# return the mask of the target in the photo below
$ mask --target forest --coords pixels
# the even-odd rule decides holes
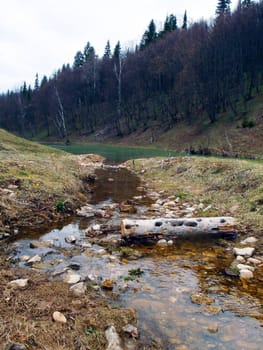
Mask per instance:
[[[263,76],[263,1],[242,0],[232,13],[230,9],[230,0],[219,0],[213,21],[209,23],[204,20],[189,24],[186,11],[182,24],[178,25],[176,15],[172,14],[166,18],[162,29],[158,32],[154,20],[151,20],[139,44],[134,48],[123,51],[119,41],[112,49],[110,42],[106,43],[104,55],[99,58],[90,42],[85,45],[84,50],[76,53],[73,64],[65,64],[52,76],[39,81],[37,73],[34,88],[25,82],[18,91],[8,91],[0,96],[0,127],[26,137],[43,138],[53,137],[69,140],[71,135],[79,137],[93,134],[97,136],[109,135],[121,137],[130,134],[139,129],[145,130],[156,126],[165,131],[175,127],[182,120],[190,124],[194,124],[200,115],[206,115],[210,122],[214,124],[224,111],[229,110],[234,117],[240,117],[246,109],[247,102],[260,92]]]

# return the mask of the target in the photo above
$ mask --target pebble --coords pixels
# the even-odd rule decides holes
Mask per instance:
[[[22,262],[27,262],[30,258],[30,256],[24,255],[22,256],[20,256],[19,261]]]
[[[117,283],[114,280],[110,279],[106,279],[102,282],[101,286],[103,289],[112,290],[114,286]]]
[[[6,350],[27,350],[26,346],[22,344],[16,343],[12,343],[14,344],[9,344],[3,349]]]
[[[261,262],[261,260],[254,258],[251,257],[250,259],[249,257],[247,261],[252,264],[255,265],[259,265]]]
[[[253,272],[254,272],[255,268],[249,265],[243,264],[238,264],[237,267],[240,271],[243,270],[249,270]]]
[[[211,333],[217,333],[218,331],[218,324],[216,323],[212,323],[208,326],[207,330]]]
[[[122,330],[126,333],[127,333],[133,337],[133,338],[137,338],[139,337],[139,333],[137,327],[134,326],[130,324],[125,325],[127,326],[122,327]]]
[[[32,257],[26,262],[26,265],[33,265],[35,263],[41,262],[41,257],[40,255],[36,255]]]
[[[70,289],[71,292],[76,296],[77,296],[77,297],[85,294],[87,288],[84,282],[80,282],[76,284],[71,286]]]
[[[167,241],[164,239],[162,239],[158,241],[157,244],[157,245],[162,246],[167,246]]]
[[[253,278],[253,272],[250,270],[246,269],[242,269],[240,272],[240,278],[243,279],[247,280]]]
[[[73,273],[70,271],[68,271],[64,278],[64,282],[68,283],[69,284],[73,284],[77,283],[81,280],[81,276],[77,274]]]
[[[66,242],[70,244],[74,244],[76,241],[77,240],[75,236],[74,235],[70,235],[66,237],[65,240]]]
[[[255,243],[259,240],[258,239],[254,237],[250,237],[246,238],[247,239],[241,241],[240,244],[242,244],[242,245]]]
[[[19,279],[15,280],[11,281],[10,280],[9,285],[14,287],[17,288],[22,288],[27,287],[28,283],[28,279]]]
[[[55,311],[52,316],[52,317],[55,322],[64,323],[64,324],[67,323],[67,320],[65,316],[60,312],[59,311]]]
[[[35,248],[50,247],[52,247],[54,243],[53,240],[48,240],[44,241],[40,241],[30,242],[30,248],[34,249]]]
[[[236,257],[236,261],[240,263],[245,263],[246,261],[244,257],[239,255]]]
[[[233,251],[235,255],[238,255],[247,257],[251,257],[253,254],[255,250],[255,248],[251,247],[247,247],[245,248],[234,248]]]

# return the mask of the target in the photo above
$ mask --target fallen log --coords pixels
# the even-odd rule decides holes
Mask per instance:
[[[178,237],[193,237],[205,235],[206,236],[231,238],[235,238],[237,234],[237,225],[236,220],[232,217],[202,217],[198,218],[185,218],[169,219],[165,218],[151,219],[124,219],[121,223],[121,228],[122,238],[127,241],[142,240],[174,239]]]

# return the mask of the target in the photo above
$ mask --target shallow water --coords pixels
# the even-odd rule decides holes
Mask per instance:
[[[141,247],[133,247],[135,258],[123,258],[118,250],[112,249],[107,250],[96,243],[89,247],[84,246],[89,240],[84,231],[89,225],[106,221],[119,222],[121,214],[115,213],[111,219],[77,219],[63,227],[51,230],[42,235],[40,240],[54,240],[51,248],[30,249],[29,244],[34,240],[32,236],[21,239],[13,243],[16,250],[16,258],[26,255],[32,256],[38,254],[42,256],[42,262],[33,267],[49,272],[50,278],[63,278],[63,274],[57,275],[72,262],[80,264],[79,274],[85,279],[90,279],[98,283],[107,277],[117,281],[112,292],[101,291],[114,305],[136,308],[141,337],[145,342],[159,349],[186,349],[259,350],[263,348],[262,322],[263,318],[263,287],[260,269],[250,285],[244,285],[238,278],[228,277],[223,272],[233,259],[232,250],[228,249],[228,245],[217,240],[178,240],[174,246],[162,248],[157,246]],[[142,192],[137,189],[139,183],[137,178],[125,171],[110,166],[106,171],[102,170],[97,174],[98,178],[91,203],[97,208],[137,196],[138,213],[133,215],[141,217],[147,210],[147,201]],[[140,269],[142,275],[131,281],[129,270]],[[65,243],[65,238],[73,234],[78,241],[74,244]],[[22,267],[26,263],[19,262]]]

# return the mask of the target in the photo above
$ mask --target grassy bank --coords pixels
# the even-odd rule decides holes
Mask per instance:
[[[127,162],[144,180],[151,189],[158,191],[165,191],[166,196],[173,195],[182,199],[187,202],[197,204],[199,208],[198,216],[211,216],[228,215],[235,216],[241,224],[240,227],[243,231],[261,234],[263,223],[263,162],[232,159],[227,159],[199,157],[179,157],[175,158],[158,159],[154,158],[150,159],[136,160],[135,165],[131,162]]]
[[[12,233],[16,227],[39,225],[57,220],[71,214],[74,209],[87,198],[87,189],[84,184],[89,172],[88,168],[83,171],[76,158],[64,152],[36,144],[14,136],[0,129],[0,210],[1,214],[0,227],[1,231],[6,231]]]

